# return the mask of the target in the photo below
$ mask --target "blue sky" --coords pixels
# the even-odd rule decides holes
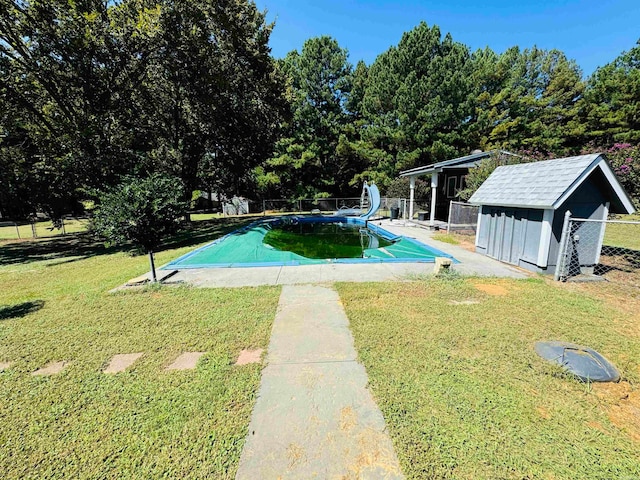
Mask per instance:
[[[403,32],[410,30],[423,20],[430,25],[438,24],[443,34],[450,32],[454,40],[464,43],[474,50],[488,46],[500,53],[514,44],[524,48],[535,45],[545,49],[557,48],[576,61],[586,76],[615,58],[623,51],[632,48],[640,37],[640,0],[541,0],[536,2],[529,0],[488,0],[484,2],[467,0],[432,1],[404,0],[400,1],[378,0],[255,0],[259,8],[268,10],[268,20],[277,22],[271,38],[272,53],[279,58],[294,49],[300,50],[304,41],[312,36],[329,35],[350,51],[350,61],[355,64],[360,58],[370,65],[377,55],[399,42]]]

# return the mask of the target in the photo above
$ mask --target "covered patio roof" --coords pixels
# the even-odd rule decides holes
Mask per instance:
[[[445,170],[463,168],[471,168],[476,166],[481,161],[497,153],[506,155],[517,156],[517,155],[507,151],[501,150],[493,150],[489,151],[473,153],[469,155],[436,163],[407,170],[400,172],[400,177],[407,177],[439,173]]]
[[[495,154],[513,156],[519,156],[510,152],[502,150],[493,150],[485,152],[477,151],[469,155],[407,170],[400,172],[400,177],[409,177],[410,181],[410,192],[409,215],[410,219],[413,219],[414,207],[414,199],[415,181],[418,176],[423,175],[431,175],[431,196],[430,219],[430,226],[435,226],[435,207],[437,199],[438,174],[446,170],[465,168],[469,169],[475,167],[483,160],[490,157]]]

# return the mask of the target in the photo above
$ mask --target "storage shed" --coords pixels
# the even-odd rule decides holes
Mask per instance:
[[[476,238],[476,251],[505,262],[541,273],[554,273],[556,266],[565,213],[570,210],[573,217],[605,221],[609,213],[627,214],[635,211],[631,200],[619,182],[604,156],[600,154],[592,154],[573,157],[498,167],[470,199],[470,203],[480,206]],[[593,249],[599,253],[602,243],[601,235]]]

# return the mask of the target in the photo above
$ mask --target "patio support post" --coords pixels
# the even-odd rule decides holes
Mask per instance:
[[[414,212],[414,203],[415,181],[416,176],[410,176],[410,195],[409,214],[409,218],[410,222],[413,218]]]
[[[430,219],[430,227],[435,227],[435,214],[437,197],[438,177],[438,171],[433,171],[431,179],[431,196]]]

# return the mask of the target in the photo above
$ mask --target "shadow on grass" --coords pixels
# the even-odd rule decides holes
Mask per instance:
[[[33,313],[39,310],[43,307],[45,302],[41,300],[36,300],[10,306],[0,306],[0,321],[5,320],[19,318],[23,317],[31,313]]]
[[[96,238],[90,231],[53,238],[45,239],[14,241],[0,243],[0,266],[26,264],[38,261],[55,260],[47,265],[51,266],[73,262],[96,256],[123,251],[139,254],[132,245],[106,247],[103,241]],[[177,234],[163,243],[159,251],[192,246],[213,240],[251,222],[256,220],[256,217],[243,218],[219,219],[189,223]]]
[[[5,265],[27,264],[38,261],[64,259],[75,261],[94,256],[114,252],[118,249],[105,247],[104,243],[98,240],[89,233],[79,233],[48,239],[8,242],[0,245],[0,266]]]

